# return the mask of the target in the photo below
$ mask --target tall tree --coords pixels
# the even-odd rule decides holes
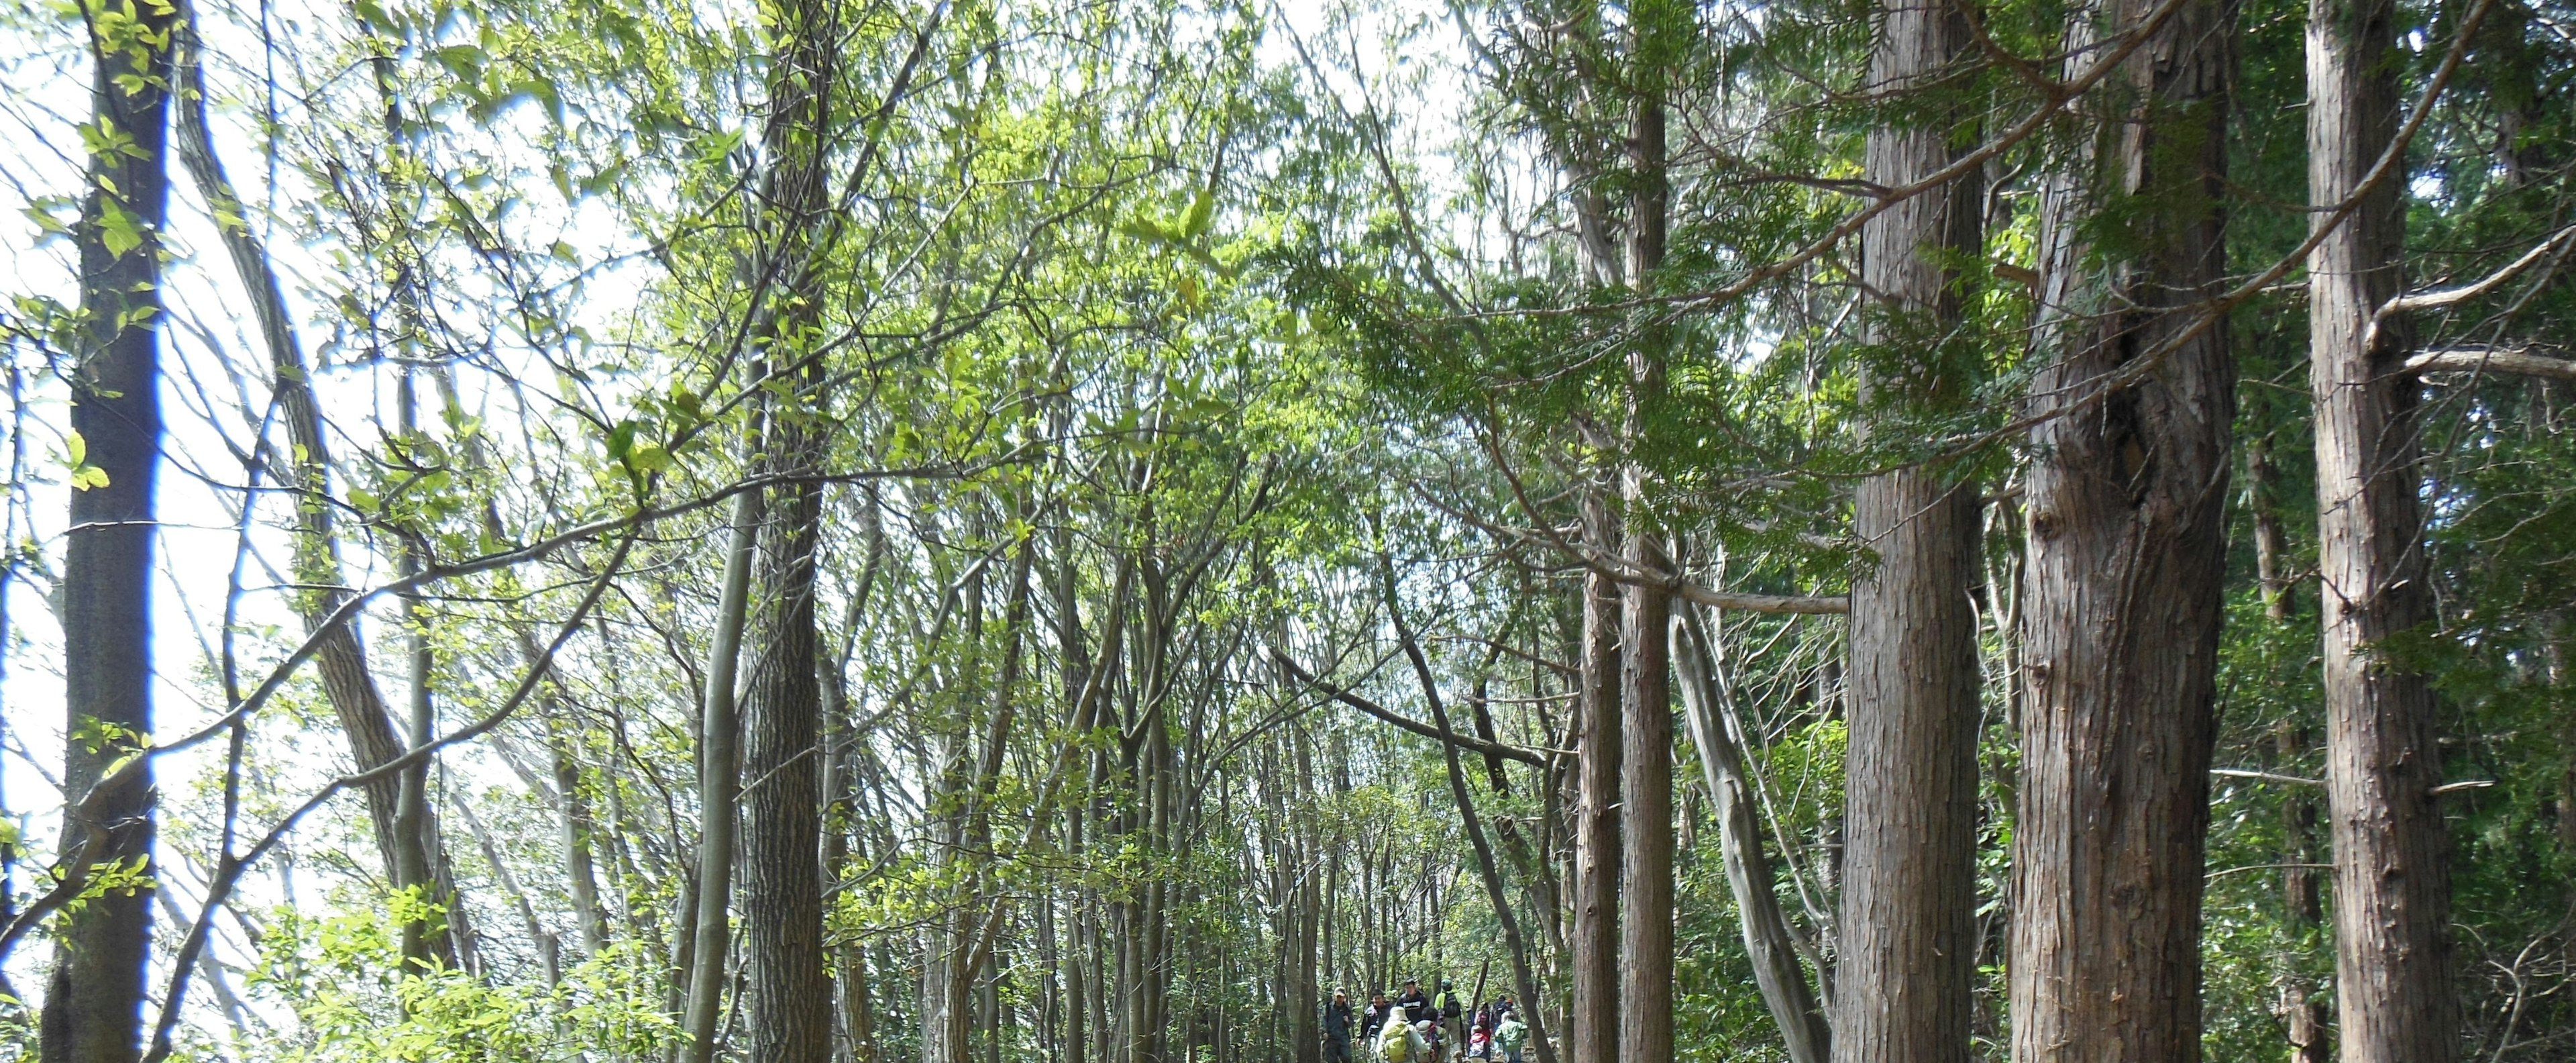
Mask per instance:
[[[1630,583],[1622,587],[1621,640],[1623,678],[1620,817],[1621,875],[1619,1060],[1623,1063],[1665,1063],[1673,1057],[1674,997],[1672,729],[1668,622],[1671,595],[1664,587]],[[1671,196],[1666,139],[1666,99],[1670,71],[1689,36],[1693,5],[1660,1],[1633,5],[1629,13],[1631,48],[1629,81],[1627,275],[1637,291],[1652,291],[1665,260]],[[1666,386],[1669,333],[1650,310],[1640,314],[1628,359],[1629,406],[1623,434],[1631,447],[1638,446]],[[1660,547],[1662,531],[1647,512],[1652,488],[1642,462],[1633,458],[1622,465],[1622,498],[1628,512],[1623,561],[1640,572],[1659,573],[1671,566]]]
[[[126,1063],[138,1057],[151,922],[157,801],[150,769],[107,777],[107,771],[149,744],[153,725],[150,603],[155,535],[155,472],[162,431],[159,401],[163,234],[168,204],[168,143],[178,14],[174,8],[82,4],[92,66],[90,148],[81,214],[73,232],[79,266],[80,304],[71,374],[73,487],[61,582],[66,743],[64,841],[94,894],[67,907],[57,926],[57,954],[40,1018],[38,1054],[43,1063]]]
[[[768,448],[759,469],[785,481],[769,490],[769,523],[760,539],[746,643],[756,654],[744,695],[743,773],[753,781],[744,799],[743,883],[745,1006],[749,1058],[782,1063],[825,1063],[831,1058],[834,1000],[824,954],[818,749],[823,720],[816,605],[823,485],[816,479],[831,451],[820,324],[827,297],[821,260],[831,201],[829,160],[845,26],[839,0],[793,0],[763,14],[771,46],[761,223],[778,275],[771,304],[758,308],[760,336],[790,395],[770,420]]]
[[[2014,1060],[2196,1060],[2201,1049],[2201,904],[2224,568],[2225,491],[2232,462],[2234,368],[2224,316],[2212,301],[2225,287],[2224,194],[2232,4],[2194,0],[2163,17],[2160,3],[2116,0],[2077,9],[2068,32],[2069,76],[2079,75],[2103,41],[2150,34],[2085,102],[2086,137],[2044,182],[2040,252],[2041,368],[2031,383],[2032,406],[2054,406],[2125,373],[2144,372],[2133,384],[2031,429],[2026,474],[2027,537],[2020,632],[2025,679],[2014,833],[2010,981]],[[2097,246],[2098,217],[2125,217],[2119,247]]]
[[[1572,972],[1569,1057],[1576,1060],[1616,1060],[1620,1017],[1618,958],[1621,848],[1619,802],[1622,751],[1621,608],[1619,585],[1603,572],[1587,571],[1581,581],[1582,609],[1579,653],[1579,731],[1574,841],[1573,931],[1570,946]],[[1619,540],[1616,520],[1602,489],[1587,485],[1581,501],[1584,547],[1605,552]]]
[[[1978,560],[1978,500],[1973,484],[1949,469],[1910,465],[1862,480],[1854,500],[1854,538],[1876,557],[1855,578],[1850,599],[1845,838],[1832,1049],[1838,1063],[1958,1063],[1967,1059],[1973,939],[1978,691],[1976,620],[1969,595]],[[1968,381],[1947,338],[1962,314],[1956,262],[1979,253],[1979,188],[1963,179],[1909,197],[1870,219],[1862,231],[1863,285],[1878,363],[1864,381],[1866,400],[1877,418],[1960,399]],[[1954,5],[1891,0],[1882,6],[1868,82],[1875,91],[1937,104],[1886,117],[1867,137],[1863,176],[1878,188],[1905,189],[1929,179],[1957,158],[1956,133],[1937,100],[1969,40],[1964,16]]]
[[[179,97],[173,122],[177,156],[215,216],[218,231],[269,360],[276,417],[286,430],[287,460],[272,473],[295,493],[291,571],[300,585],[293,604],[308,634],[318,639],[314,664],[356,767],[371,771],[403,755],[406,742],[396,730],[353,624],[328,625],[328,618],[348,600],[330,484],[334,448],[314,390],[311,370],[268,249],[250,225],[250,213],[224,172],[207,123],[202,43],[198,39],[194,4],[180,5],[186,28],[184,59],[177,63]],[[428,885],[434,897],[453,898],[456,894],[433,808],[422,805],[413,830],[402,825],[404,781],[413,773],[399,773],[369,782],[363,790],[380,859],[396,886]],[[460,961],[459,945],[471,938],[466,910],[452,906],[445,919],[446,931],[427,940],[429,958],[451,967]],[[416,862],[407,855],[415,840],[427,842],[428,883],[408,882]]]
[[[2318,211],[2351,210],[2314,216],[2324,230],[2309,258],[2310,373],[2316,461],[2328,816],[2334,875],[2339,1057],[2347,1063],[2444,1063],[2459,1056],[2458,1021],[2450,961],[2448,840],[2434,791],[2443,775],[2428,677],[2386,656],[2386,641],[2433,618],[2423,554],[2416,413],[2419,384],[2408,363],[2406,320],[2382,312],[2402,291],[2406,209],[2400,181],[2381,160],[2395,145],[2399,120],[2398,5],[2391,0],[2311,0],[2306,37],[2309,200]]]
[[[697,756],[699,823],[696,878],[683,897],[692,903],[682,911],[677,970],[682,1001],[683,1058],[690,1063],[707,1063],[715,1054],[732,940],[730,910],[739,831],[740,753],[741,726],[737,704],[737,677],[762,510],[759,491],[744,491],[735,499],[703,687]],[[757,451],[758,430],[746,434],[754,443],[745,453]]]

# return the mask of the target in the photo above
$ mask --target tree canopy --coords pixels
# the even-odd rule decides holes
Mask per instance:
[[[1480,1010],[1514,997],[1532,1063],[2566,1059],[2576,1047],[2576,285],[2576,11],[2551,0],[1415,0],[1389,5],[1238,0],[45,1],[0,3],[6,482],[0,616],[0,1061],[236,1060],[1322,1063],[1376,1050],[1348,1013],[1415,978]]]

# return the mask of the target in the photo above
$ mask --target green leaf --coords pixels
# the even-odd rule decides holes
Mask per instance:
[[[121,257],[141,245],[146,235],[144,227],[138,216],[123,209],[112,201],[101,200],[99,230],[102,243],[112,256]]]
[[[479,77],[482,69],[489,59],[485,50],[473,44],[459,44],[438,48],[432,54],[437,62],[458,76],[469,80]]]
[[[1178,238],[1174,233],[1153,220],[1139,216],[1120,223],[1119,231],[1131,236],[1151,242],[1165,243],[1174,242]]]
[[[635,447],[626,458],[627,463],[636,471],[646,473],[659,471],[669,468],[673,463],[672,455],[663,447],[657,444],[647,443]]]
[[[1194,200],[1189,210],[1182,228],[1182,237],[1193,238],[1206,232],[1211,224],[1216,203],[1212,189],[1201,191]]]
[[[374,0],[354,0],[353,9],[361,21],[371,30],[391,36],[399,34],[400,26],[393,16],[382,6]]]

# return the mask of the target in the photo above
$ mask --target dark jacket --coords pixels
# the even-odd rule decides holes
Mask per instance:
[[[1326,1006],[1323,1015],[1323,1031],[1327,1041],[1338,1044],[1347,1043],[1351,1036],[1353,1016],[1348,1001],[1329,1001]]]
[[[1431,1017],[1430,1000],[1421,990],[1417,989],[1398,996],[1394,1002],[1396,1007],[1402,1010],[1406,1016],[1408,1022],[1418,1021]]]

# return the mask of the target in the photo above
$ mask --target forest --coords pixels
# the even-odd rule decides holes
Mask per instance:
[[[228,1061],[583,1063],[1969,1063],[2543,1063],[2576,1058],[2576,199],[2576,5],[2538,0],[0,0],[0,461],[0,1063]],[[1343,1011],[1413,982],[1454,1002],[1516,1001],[1508,1047],[1448,1022],[1427,1061]]]

